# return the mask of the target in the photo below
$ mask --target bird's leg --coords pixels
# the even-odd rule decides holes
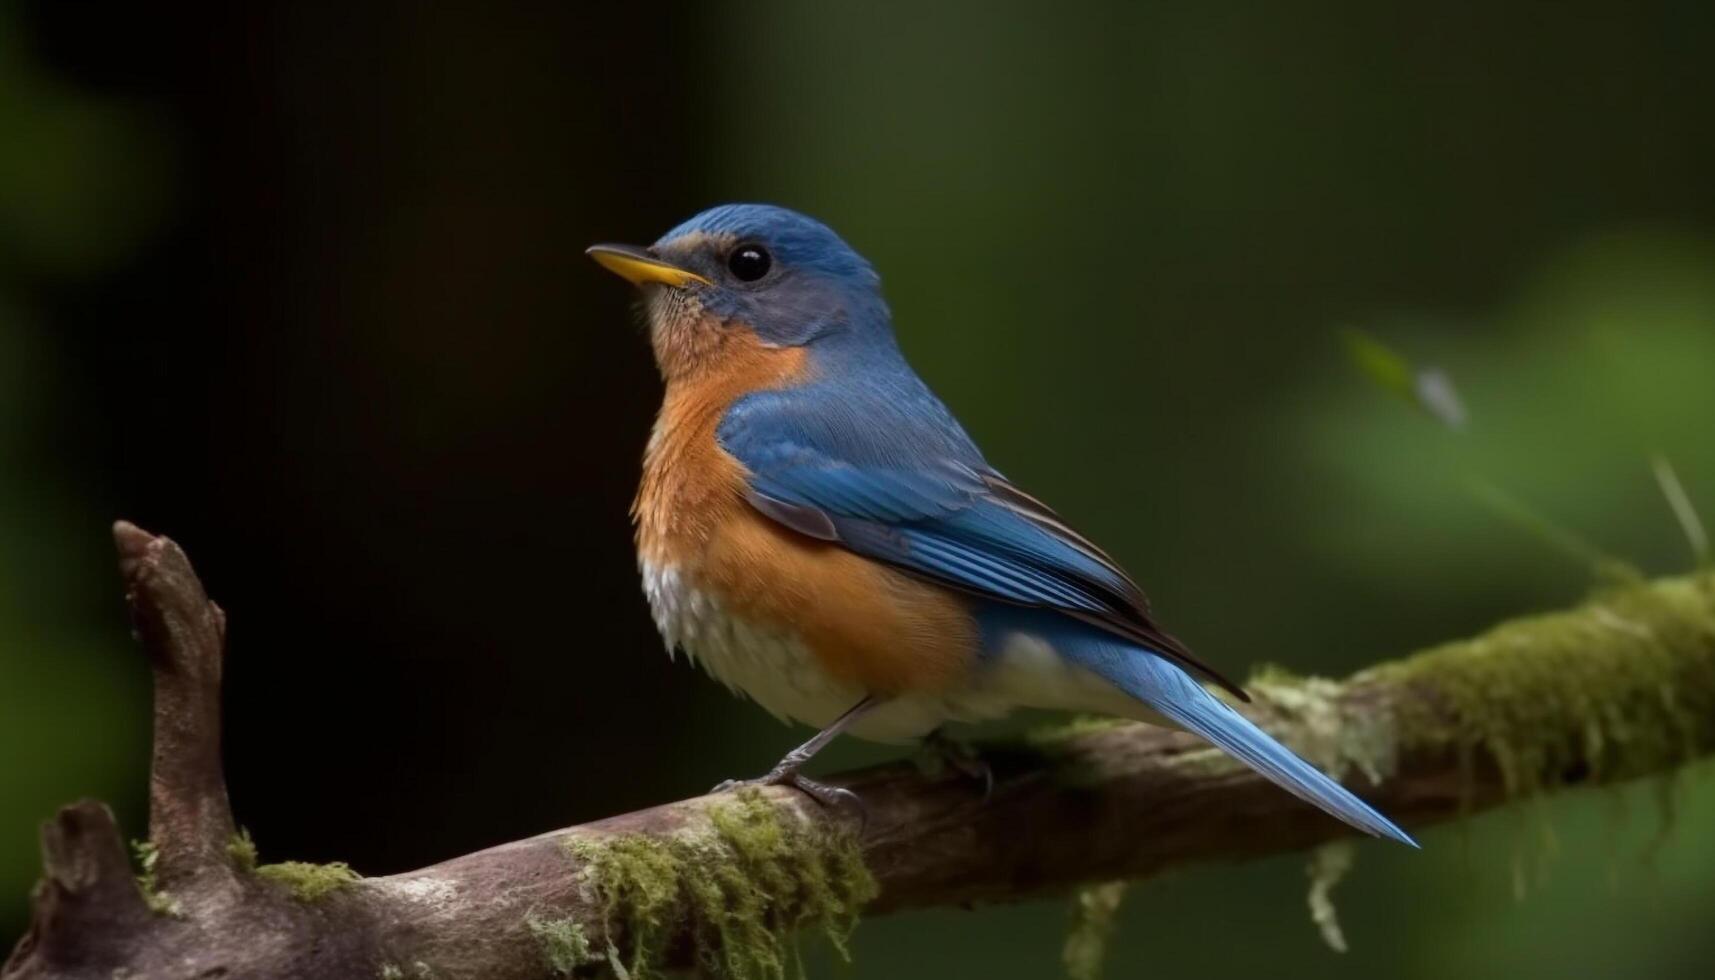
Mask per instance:
[[[748,780],[728,780],[715,787],[713,793],[750,785],[791,785],[827,807],[850,806],[862,813],[862,801],[849,790],[815,781],[801,774],[801,768],[840,734],[882,702],[867,696],[805,742],[789,752],[764,777]]]
[[[991,766],[969,743],[952,735],[944,727],[935,729],[923,738],[920,748],[929,758],[931,762],[946,765],[968,778],[982,783],[984,802],[993,793],[994,775]],[[933,770],[927,775],[936,775]]]

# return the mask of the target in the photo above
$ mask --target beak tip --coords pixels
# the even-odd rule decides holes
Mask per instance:
[[[636,247],[599,243],[585,248],[584,253],[603,267],[638,286],[648,283],[657,283],[681,288],[691,283],[710,285],[709,280],[695,273],[658,258],[645,249]]]

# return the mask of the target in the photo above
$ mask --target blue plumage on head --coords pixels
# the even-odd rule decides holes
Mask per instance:
[[[750,241],[762,243],[771,249],[776,260],[792,269],[804,270],[847,281],[850,285],[874,290],[879,287],[879,277],[870,264],[827,225],[791,209],[769,204],[739,203],[716,206],[699,213],[668,232],[656,243],[658,248],[669,247],[673,241],[695,233],[730,238],[734,244]]]
[[[890,315],[881,294],[879,277],[871,265],[827,225],[791,209],[765,204],[728,204],[706,210],[668,232],[652,246],[657,253],[709,279],[714,287],[698,294],[702,307],[722,320],[749,325],[765,342],[780,346],[796,346],[817,342],[823,347],[893,349]],[[749,247],[761,251],[767,272],[754,278],[737,275],[732,264],[735,256]]]

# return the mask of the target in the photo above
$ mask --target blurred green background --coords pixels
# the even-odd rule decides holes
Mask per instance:
[[[237,812],[269,858],[344,859],[373,874],[687,793],[770,764],[797,736],[660,653],[635,581],[624,512],[659,386],[619,289],[577,254],[591,240],[647,241],[698,208],[723,200],[773,200],[824,218],[881,269],[906,351],[999,465],[1120,556],[1149,590],[1164,621],[1216,664],[1337,674],[1516,614],[1576,602],[1591,572],[1504,519],[1470,491],[1482,479],[1654,575],[1692,564],[1647,461],[1664,454],[1707,515],[1715,515],[1715,10],[1706,4],[955,4],[664,3],[594,12],[523,4],[192,4],[170,12],[119,3],[0,3],[0,944],[23,931],[39,820],[80,794],[107,798],[140,836],[147,753],[147,672],[128,640],[105,530],[120,515],[182,540],[232,618],[227,759]],[[1704,765],[1678,781],[1679,817],[1663,840],[1657,787],[1583,793],[1426,833],[1422,855],[1368,844],[1337,898],[1352,951],[1329,952],[1307,919],[1303,856],[1182,873],[1132,890],[1114,942],[1110,976],[1705,976],[1715,949],[1715,788]],[[1064,902],[868,921],[858,932],[856,977],[1039,977],[1057,974]],[[1456,432],[1390,398],[1351,366],[1340,337],[1356,329],[1453,378],[1470,417]],[[830,767],[886,754],[841,745]]]

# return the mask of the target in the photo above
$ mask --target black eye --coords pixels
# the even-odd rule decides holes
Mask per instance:
[[[767,251],[755,244],[744,244],[734,249],[728,259],[728,266],[733,275],[739,280],[749,282],[761,279],[771,268],[771,259]]]

